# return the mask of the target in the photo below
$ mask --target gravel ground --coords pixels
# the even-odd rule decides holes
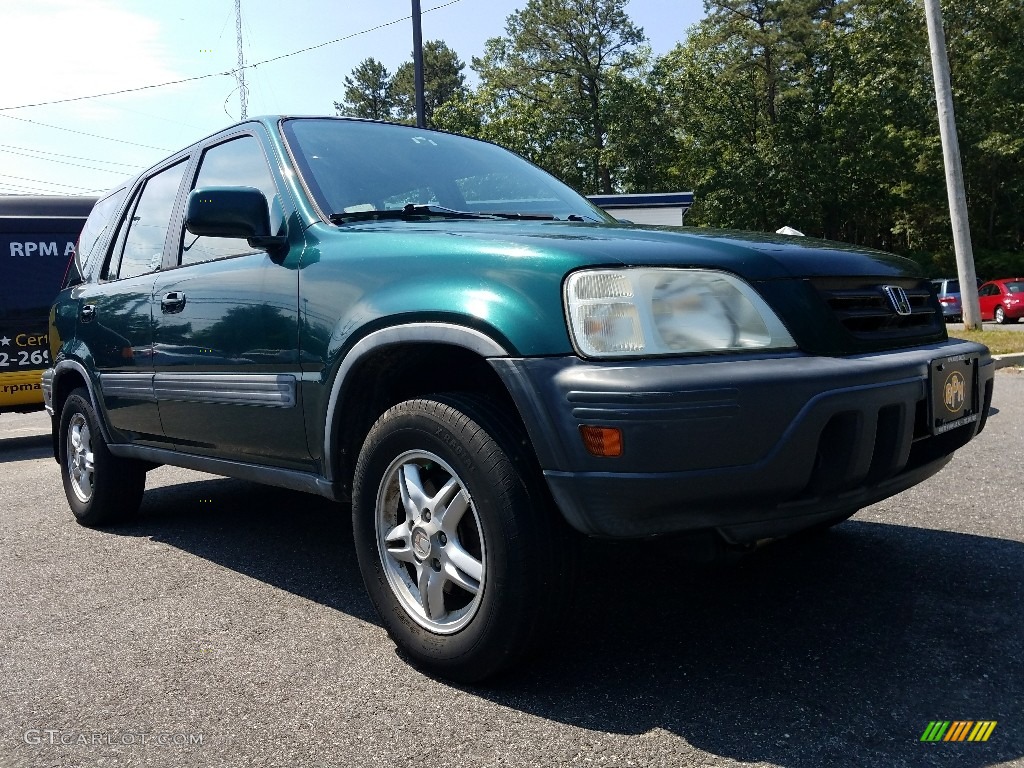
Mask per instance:
[[[1024,374],[998,372],[993,415],[985,432],[944,471],[923,485],[868,509],[828,534],[769,545],[737,565],[682,565],[674,546],[594,543],[586,549],[578,596],[566,628],[536,660],[490,687],[456,687],[423,675],[405,663],[376,621],[357,572],[346,509],[310,496],[169,468],[152,471],[142,513],[132,525],[96,532],[73,523],[51,458],[44,415],[0,417],[0,768],[196,767],[445,766],[866,766],[1024,765],[1024,521],[1021,514]],[[918,740],[930,720],[998,720],[989,742],[923,744]]]

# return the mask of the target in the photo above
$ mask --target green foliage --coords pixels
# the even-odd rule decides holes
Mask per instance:
[[[414,123],[416,118],[414,65],[411,60],[401,64],[392,76],[382,63],[371,57],[364,60],[344,79],[345,95],[343,102],[333,102],[338,115]],[[428,41],[423,45],[425,113],[427,125],[432,126],[433,113],[450,100],[456,103],[463,102],[469,97],[463,72],[466,64],[442,41]]]
[[[973,236],[976,243],[987,249],[1020,249],[1024,243],[1024,57],[1021,42],[1024,38],[1024,8],[1019,0],[976,0],[972,2],[948,3],[944,7],[953,84]]]
[[[345,91],[344,102],[334,102],[334,107],[339,115],[382,120],[390,119],[396,104],[391,77],[384,65],[371,57],[364,60],[344,79]]]
[[[423,44],[424,92],[424,113],[427,126],[433,126],[433,116],[436,110],[450,100],[463,99],[467,93],[464,73],[465,63],[442,41],[428,41]],[[392,86],[396,101],[396,113],[399,120],[414,123],[416,118],[415,85],[415,70],[412,60],[399,65],[392,82]]]
[[[609,153],[609,134],[614,117],[610,99],[616,91],[611,82],[617,77],[634,77],[644,63],[643,30],[633,25],[625,11],[626,0],[529,0],[525,7],[506,18],[506,37],[489,39],[483,58],[474,58],[472,65],[480,78],[479,98],[481,133],[520,152],[584,192],[613,192],[619,185],[613,165],[624,160],[629,152]],[[620,84],[619,94],[631,90]]]
[[[697,194],[692,223],[769,230],[787,224],[811,234],[920,256],[938,273],[951,271],[951,235],[926,30],[920,0],[706,0],[707,17],[692,29],[686,41],[659,61],[683,150],[675,164],[676,176],[689,182]],[[1024,59],[1019,55],[1024,26],[1019,0],[976,0],[947,5],[945,15],[974,242],[995,252],[1019,251],[1024,243],[1021,207],[1024,178]],[[992,261],[993,272],[1009,261]]]

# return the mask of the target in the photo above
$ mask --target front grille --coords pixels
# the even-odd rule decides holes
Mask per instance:
[[[840,324],[856,339],[864,341],[900,341],[921,339],[943,334],[944,324],[941,310],[927,281],[905,280],[894,280],[886,282],[867,282],[860,280],[819,279],[812,281]],[[886,285],[900,288],[905,292],[910,314],[899,314],[885,290]]]

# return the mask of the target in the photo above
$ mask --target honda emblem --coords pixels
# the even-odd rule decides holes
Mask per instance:
[[[882,289],[896,313],[902,316],[911,315],[912,309],[906,292],[902,287],[890,285],[883,285]]]

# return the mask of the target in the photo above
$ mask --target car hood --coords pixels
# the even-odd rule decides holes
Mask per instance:
[[[425,247],[431,235],[446,238],[444,248],[473,249],[474,245],[489,253],[503,252],[541,257],[546,253],[566,257],[582,266],[603,265],[708,267],[728,270],[751,280],[841,276],[890,277],[922,277],[919,266],[911,260],[881,252],[818,239],[714,229],[595,224],[548,221],[445,220],[428,222],[383,222],[348,225],[341,229],[362,232],[385,230],[394,235],[405,233],[423,237]]]

